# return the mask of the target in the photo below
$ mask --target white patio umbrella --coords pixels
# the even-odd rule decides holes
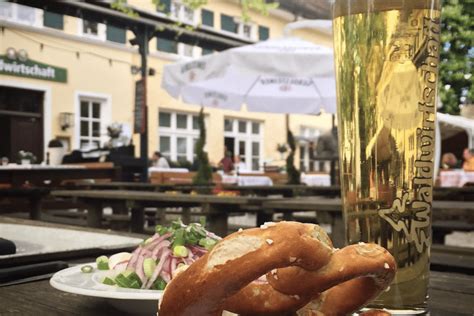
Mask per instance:
[[[162,87],[175,98],[181,97],[184,102],[209,107],[235,110],[239,110],[244,103],[249,111],[261,112],[315,114],[320,113],[323,108],[325,112],[336,113],[335,81],[332,49],[311,43],[295,37],[285,37],[227,50],[223,52],[205,56],[195,60],[166,65],[163,74]]]

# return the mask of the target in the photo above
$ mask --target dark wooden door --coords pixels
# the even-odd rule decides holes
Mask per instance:
[[[17,153],[21,150],[32,152],[37,158],[38,163],[43,160],[43,136],[42,121],[40,118],[15,116],[11,118],[11,131],[10,129],[11,137],[10,147],[11,149],[11,155],[16,158]]]
[[[38,163],[42,161],[44,157],[43,150],[44,141],[43,136],[43,101],[44,97],[43,92],[39,91],[0,86],[0,155],[8,157],[11,162],[17,162],[18,158],[18,151],[23,150],[32,152],[37,158]]]

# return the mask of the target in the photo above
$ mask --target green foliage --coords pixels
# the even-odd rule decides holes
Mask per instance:
[[[278,8],[279,7],[279,3],[277,2],[267,3],[266,0],[241,0],[240,2],[242,9],[242,19],[244,22],[248,22],[251,20],[249,12],[252,10],[254,10],[261,14],[265,16],[268,16],[269,12],[269,10]]]
[[[194,10],[195,10],[201,7],[202,6],[207,4],[209,2],[206,0],[183,0],[183,4],[188,7]]]
[[[442,47],[440,57],[441,61],[440,68],[440,94],[443,105],[441,112],[453,114],[459,114],[459,104],[472,102],[474,99],[474,91],[472,74],[474,66],[474,2],[458,0],[443,0],[441,24],[442,23],[441,43]]]
[[[136,18],[140,16],[131,8],[132,7],[127,6],[127,0],[113,0],[111,4],[111,8],[118,11],[126,14],[131,17],[135,17]]]
[[[196,157],[198,165],[198,169],[196,174],[193,180],[193,184],[200,185],[212,184],[212,168],[210,165],[208,155],[204,149],[206,141],[206,130],[205,126],[203,109],[202,107],[198,117],[199,128],[200,130],[200,135],[198,140],[195,146]]]
[[[290,151],[286,161],[286,167],[288,178],[288,184],[300,184],[300,172],[294,165],[294,159],[296,147],[294,136],[290,130],[288,130],[287,135],[287,140]]]

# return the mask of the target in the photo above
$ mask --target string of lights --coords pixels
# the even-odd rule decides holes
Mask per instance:
[[[109,56],[105,56],[95,52],[87,51],[80,49],[71,49],[67,47],[63,46],[55,45],[50,42],[45,41],[36,39],[21,32],[16,30],[5,28],[12,33],[18,36],[36,43],[40,45],[40,49],[42,50],[46,47],[63,51],[69,52],[75,54],[78,59],[82,53],[84,55],[89,55],[108,61],[111,66],[114,62],[128,65],[129,66],[133,66],[133,63],[128,61],[110,57]]]

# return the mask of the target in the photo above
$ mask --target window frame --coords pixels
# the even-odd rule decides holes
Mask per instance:
[[[90,100],[101,103],[100,116],[101,116],[100,131],[100,143],[103,144],[108,140],[107,132],[107,128],[112,122],[112,98],[110,94],[98,93],[89,91],[79,90],[75,90],[73,98],[74,107],[75,111],[74,120],[73,148],[80,148],[80,106],[81,100]]]
[[[240,143],[244,141],[245,147],[245,154],[243,158],[245,159],[246,169],[254,171],[262,171],[263,169],[264,140],[263,133],[263,128],[264,122],[245,118],[231,117],[225,116],[223,120],[231,120],[232,127],[232,131],[226,131],[224,127],[224,137],[234,138],[234,155],[240,155]],[[257,156],[253,155],[253,150],[252,146],[254,142],[259,143],[259,151]],[[256,123],[259,125],[259,133],[257,134],[252,133],[252,124]],[[239,125],[244,121],[246,128],[245,132],[239,132]],[[258,157],[258,168],[253,168],[253,160]]]
[[[79,140],[79,148],[82,149],[82,141],[88,141],[89,145],[95,142],[98,142],[98,148],[100,148],[103,141],[103,136],[104,126],[103,117],[104,101],[99,99],[86,97],[80,97],[79,102],[79,110],[77,114],[79,118],[79,132],[78,136]],[[83,136],[81,132],[82,124],[83,120],[84,121],[88,122],[88,136]],[[83,118],[81,111],[83,102],[88,102],[88,116]],[[99,104],[99,118],[93,118],[93,104]],[[94,137],[93,133],[93,123],[99,123],[99,135]]]
[[[9,2],[0,1],[0,6],[7,8],[4,12],[10,12],[9,16],[0,15],[0,19],[19,24],[31,26],[36,27],[43,27],[43,10],[23,5],[15,3]],[[30,10],[33,16],[33,20],[24,20],[19,18],[20,16],[19,14],[21,10]]]
[[[183,2],[179,1],[171,0],[170,13],[169,11],[170,17],[171,17],[180,22],[185,23],[192,25],[197,25],[198,23],[198,10],[194,10],[185,5]],[[188,19],[186,16],[186,9],[188,9],[193,12],[192,13],[192,19]],[[179,6],[179,10],[175,15],[175,10],[176,6]]]
[[[199,137],[199,129],[194,129],[193,122],[193,117],[197,117],[198,113],[183,112],[165,109],[159,111],[158,116],[158,142],[157,147],[161,151],[160,137],[169,137],[170,141],[170,155],[163,155],[172,162],[179,162],[178,158],[183,156],[178,153],[178,139],[182,138],[186,138],[186,152],[185,154],[186,160],[192,163],[195,158],[194,143]],[[159,115],[162,113],[170,114],[170,127],[159,126]],[[186,115],[186,128],[177,128],[177,119],[178,115]]]
[[[84,22],[86,21],[88,21],[78,17],[78,34],[83,37],[96,40],[105,41],[107,40],[106,35],[106,25],[102,23],[97,23],[97,35],[93,34],[85,33],[84,30]],[[88,22],[92,23],[96,23],[94,22],[89,21]]]

